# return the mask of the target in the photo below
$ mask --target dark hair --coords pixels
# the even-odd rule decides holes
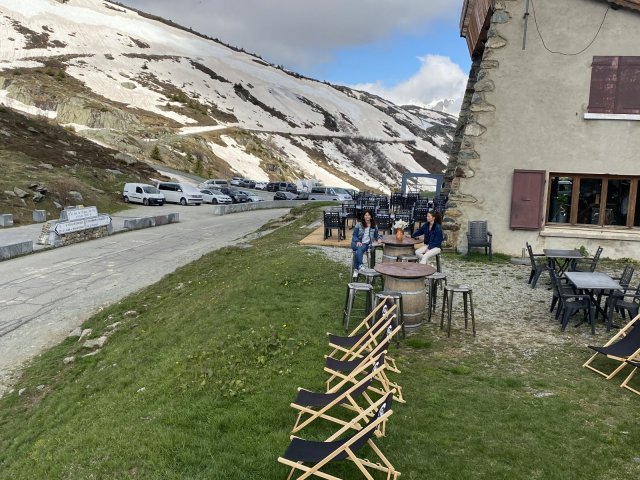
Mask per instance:
[[[434,210],[429,212],[434,218],[434,224],[436,223],[441,224],[442,222],[442,217],[440,211],[436,210]]]
[[[366,228],[364,217],[366,213],[369,213],[371,217],[371,227],[375,227],[376,225],[375,220],[375,216],[373,211],[371,210],[366,210],[362,212],[361,222],[364,228],[365,226]]]

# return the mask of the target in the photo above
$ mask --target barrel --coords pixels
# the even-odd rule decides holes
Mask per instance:
[[[400,278],[386,275],[384,286],[385,290],[389,290],[401,293],[403,305],[403,317],[405,329],[409,330],[418,328],[425,321],[427,312],[427,290],[424,277],[412,278]]]
[[[390,262],[396,262],[398,256],[402,254],[414,254],[415,250],[413,245],[396,245],[385,243],[382,260],[383,263]]]

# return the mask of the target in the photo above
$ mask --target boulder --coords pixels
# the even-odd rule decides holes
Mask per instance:
[[[28,196],[29,194],[29,193],[17,187],[14,187],[13,191],[17,197],[24,198]]]

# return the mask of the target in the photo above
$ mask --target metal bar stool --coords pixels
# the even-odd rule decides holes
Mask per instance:
[[[413,254],[401,254],[397,256],[396,261],[399,262],[412,262],[417,263],[418,259],[417,255]]]
[[[435,273],[425,278],[428,282],[429,301],[428,312],[428,321],[431,322],[432,313],[436,310],[437,306],[437,291],[439,285],[443,290],[443,296],[444,294],[444,288],[447,284],[447,277],[445,273],[436,272]]]
[[[362,268],[358,270],[357,280],[360,280],[360,277],[364,277],[364,283],[368,283],[373,287],[376,280],[379,280],[381,290],[384,287],[383,282],[383,278],[381,274],[372,268]]]
[[[348,329],[350,318],[352,311],[355,298],[357,292],[366,292],[365,316],[369,314],[372,311],[374,300],[373,286],[368,283],[352,282],[347,284],[347,289],[344,309],[343,312],[343,325],[345,329]]]
[[[393,299],[396,306],[396,323],[394,323],[394,328],[399,320],[401,326],[402,338],[406,338],[405,328],[403,316],[402,294],[399,292],[388,290],[383,290],[375,295],[375,306],[377,307],[379,303],[383,301],[386,297],[390,297]],[[396,344],[399,345],[399,339],[396,335]]]
[[[447,310],[448,316],[448,336],[450,338],[451,328],[453,297],[454,292],[459,292],[463,294],[465,329],[467,329],[468,323],[468,312],[467,297],[469,300],[469,305],[471,312],[471,318],[473,335],[475,338],[476,334],[474,311],[472,297],[472,288],[466,285],[445,285],[444,290],[440,328],[443,329],[445,310]]]

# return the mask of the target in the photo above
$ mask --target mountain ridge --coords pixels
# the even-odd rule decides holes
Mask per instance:
[[[386,192],[398,185],[402,174],[408,171],[442,173],[447,165],[447,152],[457,117],[413,106],[399,106],[369,93],[307,78],[277,67],[255,55],[184,28],[150,19],[122,3],[91,0],[32,0],[27,4],[16,4],[11,0],[0,0],[0,13],[6,21],[0,29],[0,103],[30,114],[42,116],[75,130],[77,134],[125,152],[141,160],[149,160],[153,147],[158,146],[162,163],[189,172],[197,168],[212,176],[243,175],[257,180],[315,178],[322,183]]]

